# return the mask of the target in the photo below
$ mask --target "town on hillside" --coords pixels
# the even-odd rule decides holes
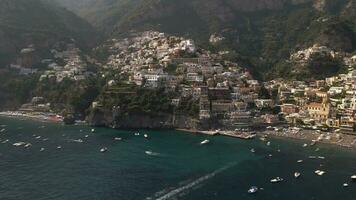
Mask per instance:
[[[282,129],[292,134],[301,130],[306,130],[323,132],[326,139],[330,133],[336,135],[337,140],[342,140],[341,135],[356,135],[356,55],[344,57],[344,63],[347,68],[347,72],[320,80],[305,81],[278,79],[263,82],[257,81],[243,64],[230,61],[226,58],[228,51],[213,53],[197,46],[193,40],[153,31],[142,32],[123,39],[110,39],[94,50],[105,49],[109,57],[103,62],[93,59],[81,52],[73,43],[62,45],[51,50],[52,59],[45,59],[40,62],[46,66],[41,70],[35,70],[30,67],[33,59],[39,59],[32,56],[35,47],[31,46],[22,50],[17,63],[10,66],[22,74],[40,73],[39,82],[51,78],[59,82],[67,78],[79,82],[94,76],[106,80],[105,89],[91,104],[89,109],[96,109],[107,108],[107,98],[114,98],[113,93],[117,96],[130,95],[136,91],[124,88],[142,88],[146,90],[160,90],[167,94],[173,115],[179,112],[181,106],[189,103],[189,112],[190,122],[176,127],[173,121],[170,125],[175,128],[190,129],[214,133],[216,129],[231,135],[235,132],[249,132],[268,129],[277,132]],[[23,105],[18,112],[11,112],[15,115],[44,115],[52,112],[51,102],[46,102],[45,97],[34,97],[31,102]],[[338,56],[338,54],[326,47],[316,45],[310,48],[291,55],[291,59],[301,62],[305,61],[313,54],[318,53]],[[210,38],[210,43],[216,43],[225,39],[215,33]],[[88,69],[87,63],[98,65],[98,70],[94,71]],[[58,114],[50,114],[58,118],[63,119]],[[120,105],[115,105],[115,109],[120,109]]]

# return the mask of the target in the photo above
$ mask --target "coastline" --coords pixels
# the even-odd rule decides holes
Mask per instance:
[[[247,140],[252,139],[256,137],[269,137],[298,140],[308,142],[310,143],[306,145],[313,145],[317,143],[329,144],[340,147],[352,149],[356,149],[356,135],[349,135],[338,133],[334,133],[320,132],[313,130],[302,130],[298,131],[292,130],[288,130],[283,132],[279,131],[270,131],[268,130],[264,131],[260,131],[253,135],[247,134],[234,134],[233,131],[206,131],[194,129],[185,129],[177,128],[172,130],[185,132],[193,134],[200,134],[210,136],[214,136],[218,135],[228,137],[232,137],[238,139],[242,139]],[[49,116],[56,116],[52,113],[31,113],[33,114],[18,112],[12,112],[8,111],[6,112],[0,112],[0,117],[5,117],[14,118],[19,120],[24,119],[32,120],[44,122],[52,122],[56,123],[63,121],[59,119],[54,119]]]
[[[62,118],[57,115],[53,113],[28,113],[16,111],[6,111],[4,112],[0,112],[0,116],[3,117],[13,118],[20,119],[25,119],[38,121],[45,122],[62,122],[63,120]]]

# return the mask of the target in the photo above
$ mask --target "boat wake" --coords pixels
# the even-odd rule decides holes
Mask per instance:
[[[156,200],[165,200],[170,199],[182,194],[188,190],[197,186],[198,186],[204,182],[205,182],[219,174],[233,167],[237,164],[235,161],[234,163],[230,163],[225,166],[214,171],[197,179],[182,186],[175,189],[169,191],[165,194],[159,197],[155,196]],[[154,199],[152,198],[145,198],[148,199]]]

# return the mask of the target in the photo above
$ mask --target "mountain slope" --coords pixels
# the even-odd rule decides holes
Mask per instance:
[[[91,25],[65,9],[57,7],[40,0],[0,0],[0,65],[8,64],[15,56],[18,51],[30,44],[34,44],[39,49],[45,49],[50,47],[54,43],[62,40],[75,39],[79,44],[84,46],[89,45],[94,42],[97,34],[93,27]]]
[[[335,50],[351,52],[356,50],[356,31],[355,0],[81,0],[81,6],[76,6],[72,3],[62,4],[72,8],[79,15],[85,18],[95,26],[109,34],[116,36],[124,35],[129,31],[141,31],[151,29],[191,37],[196,40],[202,45],[211,46],[207,41],[212,33],[219,33],[227,39],[223,42],[213,46],[211,50],[225,50],[236,51],[235,58],[247,60],[247,64],[260,74],[268,72],[273,76],[280,76],[278,72],[289,71],[288,67],[279,63],[289,58],[292,52],[312,46],[316,43],[322,45],[326,45]],[[275,71],[276,66],[284,69]],[[67,0],[55,0],[60,3]]]

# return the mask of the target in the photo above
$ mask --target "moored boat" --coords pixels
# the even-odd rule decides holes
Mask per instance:
[[[109,150],[105,147],[104,147],[100,149],[100,152],[103,153]]]
[[[356,175],[352,175],[351,178],[352,180],[356,182]]]
[[[283,181],[283,178],[277,177],[275,178],[270,180],[271,183],[277,183]]]
[[[252,186],[248,191],[249,194],[252,194],[257,192],[258,191],[258,187],[254,186]]]
[[[301,173],[299,172],[295,172],[294,175],[295,178],[299,178],[301,175]]]

